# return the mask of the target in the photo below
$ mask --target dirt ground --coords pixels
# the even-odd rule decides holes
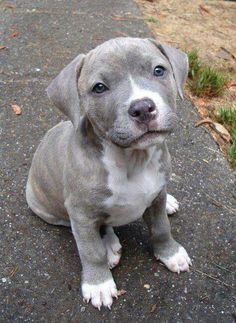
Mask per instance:
[[[236,65],[233,56],[236,57],[236,24],[235,20],[236,8],[236,2],[230,1],[207,1],[197,0],[193,1],[183,0],[136,0],[145,15],[148,24],[160,40],[166,42],[173,43],[175,46],[188,49],[193,47],[199,49],[200,56],[209,63],[217,66],[226,68],[230,72],[236,72]],[[223,46],[231,55],[225,53],[225,57],[221,49]]]
[[[215,119],[217,116],[219,108],[223,107],[226,108],[231,107],[236,109],[236,12],[236,1],[206,1],[198,0],[194,1],[182,0],[172,0],[168,1],[162,0],[136,0],[145,17],[146,22],[159,40],[173,45],[184,50],[189,50],[195,47],[199,52],[200,58],[206,63],[228,74],[231,80],[225,92],[221,97],[211,98],[212,99],[194,97],[187,87],[187,92],[196,105],[200,114],[204,118],[209,117]],[[225,153],[227,150],[227,142],[213,130],[212,135]]]

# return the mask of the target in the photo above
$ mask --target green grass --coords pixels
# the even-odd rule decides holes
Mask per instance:
[[[192,49],[192,50],[188,52],[189,66],[189,70],[188,77],[191,79],[193,79],[198,73],[202,65],[198,55],[198,50],[196,49]]]
[[[230,124],[232,128],[234,128],[236,132],[236,110],[231,108],[220,108],[219,112],[219,116],[218,117],[221,122]]]
[[[189,82],[190,88],[193,94],[200,97],[215,97],[221,95],[224,91],[226,87],[229,77],[225,74],[221,72],[216,69],[205,64],[200,60],[197,49],[193,49],[188,52],[189,64],[189,73],[188,75],[190,80]]]
[[[146,22],[154,23],[158,23],[158,19],[154,18],[156,17],[150,16],[144,20],[148,21]]]
[[[236,110],[232,108],[220,108],[219,111],[218,118],[217,116],[218,121],[226,125],[231,135],[231,142],[228,149],[230,158],[233,164],[236,165]]]

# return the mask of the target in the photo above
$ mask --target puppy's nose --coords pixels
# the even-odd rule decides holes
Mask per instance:
[[[148,123],[153,119],[155,118],[156,114],[156,108],[155,104],[151,99],[147,98],[143,98],[143,99],[136,100],[132,102],[128,111],[129,115],[135,120],[142,123]]]

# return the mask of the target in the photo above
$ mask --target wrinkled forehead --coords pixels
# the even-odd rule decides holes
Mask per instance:
[[[168,61],[164,55],[160,52],[158,48],[147,39],[130,38],[119,38],[110,40],[97,47],[91,51],[86,55],[83,68],[81,72],[81,76],[88,78],[99,76],[99,74],[107,74],[112,71],[116,71],[116,73],[133,73],[141,67],[146,68],[144,67],[152,66],[154,61],[158,64],[162,64],[167,67],[169,65]]]

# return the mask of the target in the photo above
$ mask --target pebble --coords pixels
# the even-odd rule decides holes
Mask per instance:
[[[148,284],[144,284],[144,288],[149,289],[150,289],[150,285]]]

